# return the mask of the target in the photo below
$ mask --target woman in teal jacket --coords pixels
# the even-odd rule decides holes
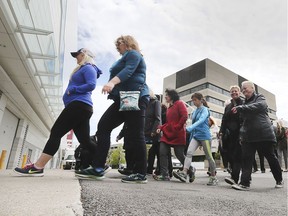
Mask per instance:
[[[210,113],[206,102],[201,93],[194,93],[191,98],[193,103],[197,108],[192,115],[192,125],[187,127],[186,130],[191,134],[190,137],[189,145],[185,159],[183,171],[177,173],[178,177],[182,182],[186,182],[188,177],[187,173],[191,164],[193,155],[196,150],[199,146],[202,146],[209,164],[211,171],[211,175],[209,181],[206,185],[217,185],[218,181],[216,177],[216,167],[215,162],[212,156],[211,147],[211,135],[209,125],[209,119]]]

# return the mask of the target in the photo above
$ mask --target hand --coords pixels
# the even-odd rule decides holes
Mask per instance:
[[[152,132],[150,136],[153,137],[155,136],[155,133]]]
[[[156,132],[158,134],[162,131],[159,129],[157,129]]]
[[[232,113],[236,114],[237,113],[237,109],[238,108],[234,107],[231,109]]]
[[[107,94],[105,93],[110,93],[113,89],[115,85],[111,82],[108,82],[108,83],[104,85],[102,89],[102,93]]]

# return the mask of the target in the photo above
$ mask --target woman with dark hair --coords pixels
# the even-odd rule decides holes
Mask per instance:
[[[158,127],[156,132],[159,133],[162,131],[162,136],[160,140],[160,175],[153,175],[155,180],[166,181],[170,180],[168,169],[168,158],[170,147],[173,147],[176,156],[179,161],[183,164],[185,159],[184,152],[185,147],[186,143],[186,135],[185,126],[188,115],[187,109],[184,103],[180,99],[179,101],[179,96],[176,90],[172,89],[166,89],[165,94],[166,92],[165,99],[168,106],[166,114],[166,123]]]
[[[192,125],[186,128],[187,131],[190,132],[190,141],[185,160],[184,165],[183,171],[175,173],[182,182],[186,182],[188,177],[188,172],[191,165],[193,155],[196,150],[199,146],[202,146],[209,164],[211,175],[207,184],[208,185],[217,185],[218,181],[216,177],[216,165],[214,160],[212,156],[211,147],[211,136],[209,124],[209,119],[210,113],[206,101],[201,93],[195,92],[191,98],[193,103],[197,108],[192,114]]]

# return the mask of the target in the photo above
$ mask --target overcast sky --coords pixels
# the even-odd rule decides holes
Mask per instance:
[[[105,96],[101,94],[101,88],[108,80],[110,67],[120,56],[116,50],[114,43],[115,39],[121,35],[133,35],[139,43],[147,65],[147,84],[157,93],[162,93],[163,85],[163,78],[206,58],[210,59],[230,70],[252,81],[263,88],[275,94],[277,106],[277,117],[288,120],[287,86],[288,82],[287,69],[287,1],[281,0],[184,0],[125,0],[78,0],[78,48],[86,47],[95,52],[97,65],[105,72],[98,80],[97,87],[93,94],[94,106],[94,114],[91,120],[91,131],[95,132],[98,120],[111,102],[107,101]],[[117,128],[112,135],[113,140],[119,131]]]

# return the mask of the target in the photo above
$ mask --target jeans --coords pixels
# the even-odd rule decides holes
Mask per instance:
[[[262,142],[249,142],[251,143],[246,142],[242,143],[242,172],[240,185],[241,184],[245,186],[250,186],[250,184],[252,169],[253,161],[255,157],[256,150],[261,150],[264,156],[267,160],[268,162],[273,175],[274,179],[278,182],[282,181],[282,172],[278,161],[274,153],[274,146],[273,148],[274,143],[269,141],[266,141]]]
[[[144,134],[145,112],[148,103],[148,99],[146,97],[142,97],[139,101],[139,111],[119,111],[120,104],[119,100],[115,100],[113,104],[108,108],[99,121],[96,134],[98,142],[97,147],[96,157],[93,161],[93,167],[102,168],[104,167],[110,146],[110,137],[112,130],[120,125],[124,122],[127,127],[127,136],[124,138],[130,141],[126,143],[126,148],[132,151],[135,158],[135,163],[133,173],[138,173],[146,175],[147,162],[146,155],[146,147]]]
[[[157,167],[159,162],[160,165],[159,154],[159,150],[160,144],[158,140],[158,137],[157,137],[153,139],[151,139],[152,143],[152,145],[149,150],[148,153],[148,160],[147,173],[152,174],[154,167],[155,156],[157,156]]]
[[[61,113],[55,122],[51,130],[50,136],[44,148],[43,153],[53,156],[58,150],[60,145],[61,139],[68,132],[69,132],[72,128],[79,142],[87,149],[94,154],[96,150],[96,146],[91,142],[90,137],[90,127],[89,120],[93,113],[93,110],[91,106],[82,102],[74,101],[69,104]]]

